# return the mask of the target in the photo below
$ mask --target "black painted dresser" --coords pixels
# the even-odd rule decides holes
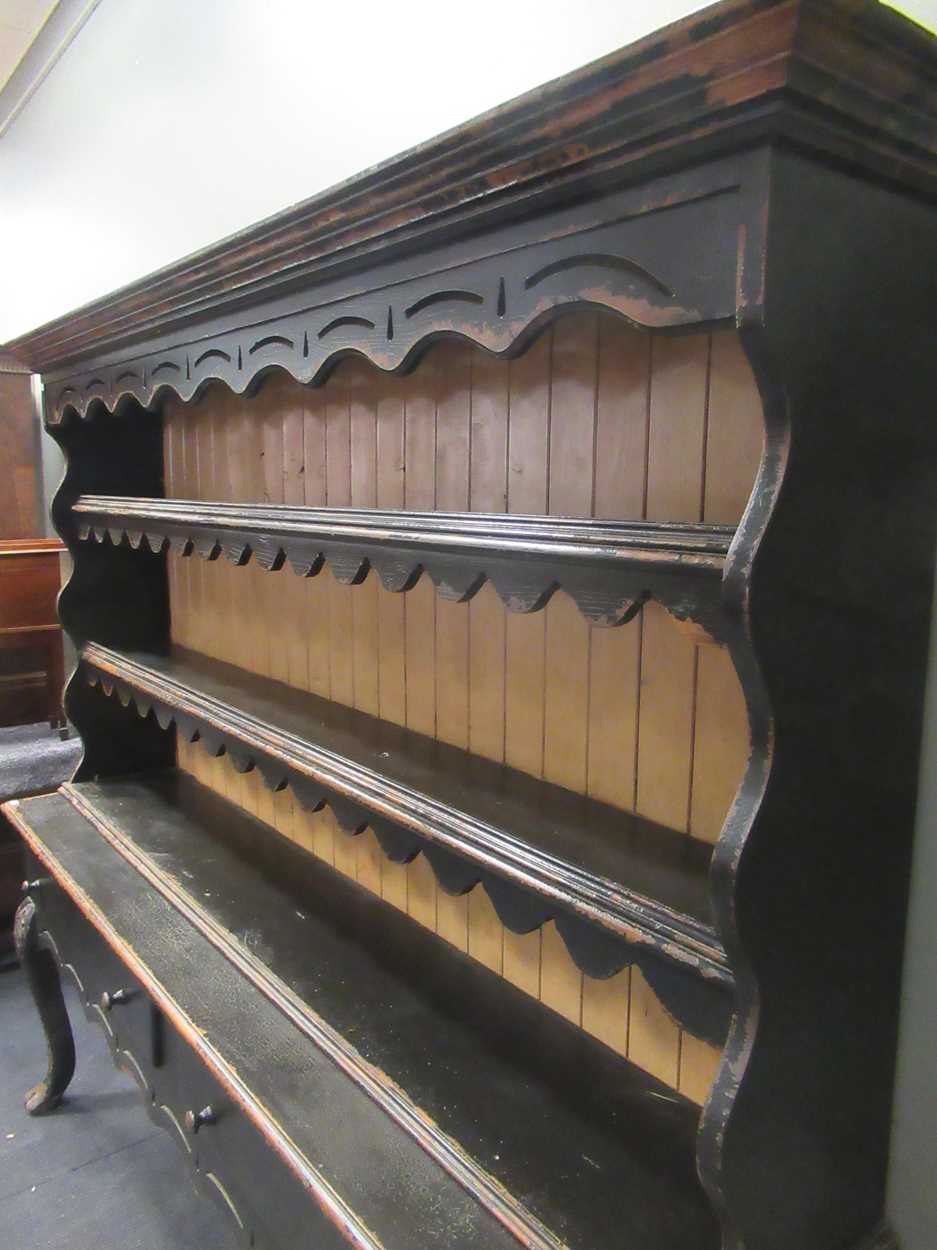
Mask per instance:
[[[68,458],[52,514],[75,562],[59,611],[79,655],[66,700],[85,752],[73,778],[54,794],[5,805],[31,859],[16,939],[49,1040],[49,1073],[26,1098],[33,1115],[56,1107],[75,1068],[61,973],[241,1244],[280,1250],[561,1250],[861,1250],[895,1245],[882,1214],[937,521],[937,350],[937,41],[887,8],[843,0],[727,0],[30,334],[10,347],[44,377],[46,426]]]

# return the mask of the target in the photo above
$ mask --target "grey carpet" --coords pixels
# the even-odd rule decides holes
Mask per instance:
[[[47,723],[35,725],[0,728],[0,802],[13,797],[55,790],[59,784],[70,776],[81,754],[81,741],[72,730],[69,739],[62,741],[56,732],[51,731]]]
[[[50,1115],[33,1119],[23,1112],[22,1095],[43,1074],[46,1047],[22,971],[0,974],[0,1246],[24,1250],[235,1250],[235,1237],[212,1204],[196,1195],[180,1152],[166,1133],[152,1125],[143,1110],[135,1083],[113,1067],[101,1031],[86,1020],[71,986],[65,988],[78,1056],[76,1074],[62,1107]]]

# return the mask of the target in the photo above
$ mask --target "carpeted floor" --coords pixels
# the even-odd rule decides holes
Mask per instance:
[[[42,792],[55,789],[71,773],[78,761],[81,751],[81,741],[72,730],[69,739],[63,740],[45,723],[37,725],[8,727],[0,728],[0,801],[19,795]]]
[[[86,1020],[70,987],[66,991],[78,1058],[75,1078],[60,1109],[45,1117],[27,1117],[21,1098],[43,1073],[46,1049],[24,976],[20,970],[0,974],[0,1245],[14,1250],[236,1250],[232,1232],[213,1206],[194,1192],[182,1156],[166,1133],[150,1124],[133,1081],[113,1067],[101,1031]]]

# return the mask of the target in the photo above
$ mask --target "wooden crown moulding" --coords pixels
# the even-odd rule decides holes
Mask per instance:
[[[718,163],[703,175],[676,175],[637,190],[619,192],[556,209],[534,221],[511,222],[461,240],[450,231],[414,256],[370,256],[367,267],[326,274],[312,287],[233,311],[222,308],[182,333],[164,334],[62,370],[53,367],[44,374],[46,421],[52,428],[71,418],[155,406],[166,391],[192,401],[212,382],[223,382],[236,393],[252,393],[272,370],[280,369],[304,384],[318,384],[338,361],[354,353],[386,372],[411,369],[427,346],[442,336],[459,336],[498,356],[519,353],[550,318],[567,308],[591,307],[609,310],[646,329],[671,330],[728,321],[736,312],[736,273],[744,240],[740,161]]]
[[[583,193],[584,184],[594,187],[645,177],[759,140],[782,139],[932,195],[937,191],[937,55],[924,30],[869,0],[726,0],[513,101],[12,342],[9,348],[44,375],[81,359],[117,353],[128,343],[156,339],[230,310],[258,305],[298,287],[312,288],[338,267],[363,268],[383,251],[424,250],[441,229],[450,237]],[[472,290],[488,299],[497,292]]]
[[[387,857],[405,863],[423,852],[443,889],[460,895],[482,884],[507,928],[528,933],[553,918],[576,964],[589,975],[604,978],[636,963],[673,1017],[694,1034],[722,1044],[731,1010],[732,975],[709,912],[707,873],[711,848],[634,816],[360,713],[199,656],[133,657],[91,644],[80,655],[86,682],[170,727],[216,756],[225,752],[240,772],[256,767],[271,790],[289,787],[304,806],[315,811],[327,803],[348,835],[371,827]]]
[[[468,601],[488,579],[510,611],[531,612],[542,608],[557,588],[569,593],[589,621],[611,627],[632,619],[647,599],[657,600],[676,618],[719,638],[726,627],[721,602],[721,578],[735,529],[729,526],[604,521],[492,514],[434,513],[234,504],[87,495],[73,505],[79,539],[140,547],[144,541],[152,552],[171,551],[213,560],[224,554],[233,564],[244,565],[252,558],[266,570],[279,570],[287,560],[299,576],[313,576],[327,563],[338,582],[358,585],[373,567],[387,591],[409,590],[425,571],[443,599]]]

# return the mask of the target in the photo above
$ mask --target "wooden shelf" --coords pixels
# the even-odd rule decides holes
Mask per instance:
[[[231,1053],[250,1069],[240,1074],[307,1160],[327,1160],[329,1184],[356,1212],[366,1200],[369,1227],[387,1247],[445,1245],[453,1250],[520,1244],[532,1250],[593,1250],[625,1244],[639,1250],[715,1250],[720,1238],[694,1170],[696,1107],[373,895],[181,773],[76,785],[22,810],[30,828],[92,900],[122,873],[117,935],[163,980],[162,932],[152,911],[158,902],[192,935],[183,943],[195,982],[208,971],[225,986],[206,994],[184,983],[178,950],[167,986],[192,1002],[192,1025],[203,1029],[223,1060]],[[341,1126],[340,1140],[367,1144],[376,1172],[401,1177],[404,1216],[388,1198],[394,1186],[377,1178],[362,1191],[359,1162],[332,1140]],[[447,1213],[446,1232],[427,1233],[431,1211],[414,1212],[435,1202]],[[288,1077],[267,1056],[290,1053]],[[152,897],[141,911],[134,899]]]
[[[711,921],[708,875],[711,847],[644,819],[346,707],[190,651],[175,649],[168,655],[122,653],[90,643],[81,653],[85,680],[136,704],[141,715],[152,709],[164,729],[173,721],[188,740],[198,738],[213,755],[226,750],[241,771],[256,765],[271,789],[289,785],[307,808],[330,804],[340,824],[350,833],[371,826],[389,857],[404,862],[424,851],[444,889],[461,894],[482,881],[505,925],[524,933],[553,918],[578,965],[590,975],[606,977],[636,962],[672,1014],[695,1034],[721,1044],[731,1010],[733,977]]]
[[[559,586],[570,594],[588,619],[604,625],[617,625],[633,616],[648,597],[658,601],[679,620],[690,621],[718,639],[724,632],[720,581],[735,528],[729,526],[635,522],[501,514],[420,512],[292,507],[83,495],[73,506],[79,537],[140,546],[143,540],[157,553],[167,546],[184,555],[196,552],[209,561],[223,554],[237,565],[253,558],[266,569],[276,570],[288,561],[301,576],[316,575],[327,562],[337,580],[347,584],[360,582],[373,567],[389,591],[407,591],[425,570],[445,599],[466,600],[488,579],[510,609],[526,613],[542,607]]]

